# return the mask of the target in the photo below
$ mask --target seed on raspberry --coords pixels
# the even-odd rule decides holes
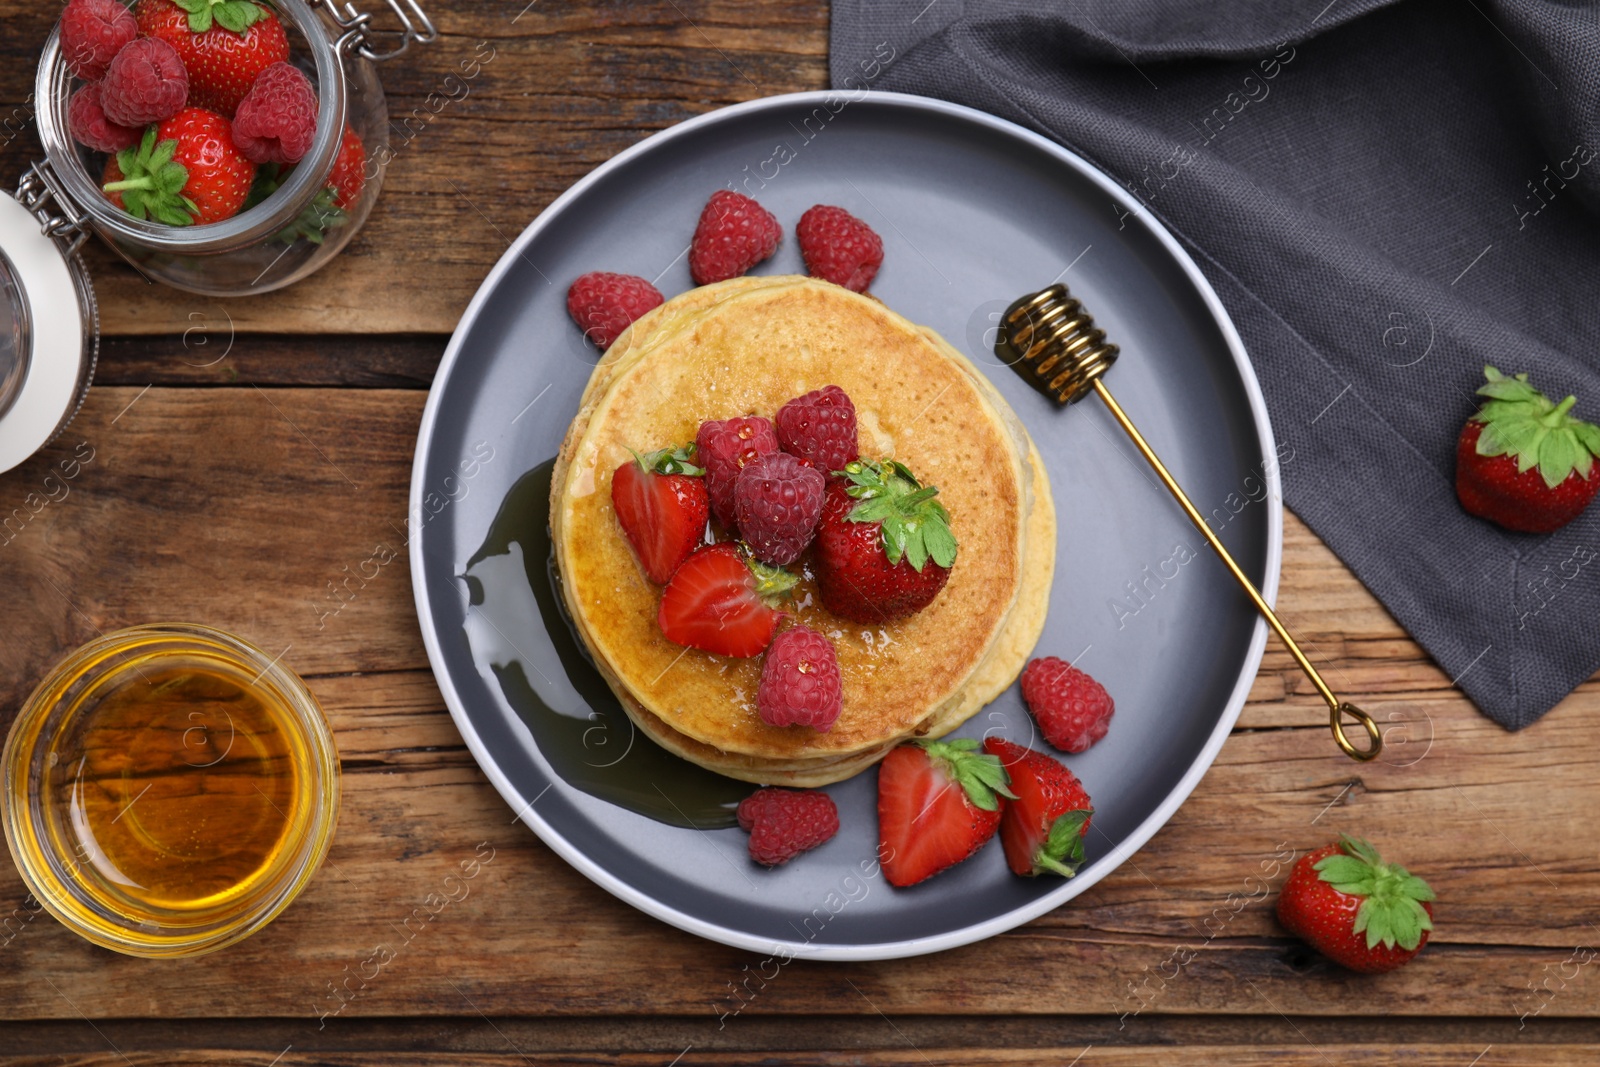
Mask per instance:
[[[758,790],[739,804],[737,814],[740,826],[752,833],[747,847],[752,860],[767,866],[776,866],[828,841],[839,831],[839,820],[836,806],[828,794],[815,790],[795,790],[767,787]]]
[[[810,274],[857,292],[865,292],[874,279],[883,261],[883,244],[881,238],[864,222],[837,206],[815,205],[802,215],[796,230],[802,256]]]
[[[775,636],[766,652],[757,692],[758,711],[763,721],[772,726],[802,725],[825,733],[835,723],[842,709],[842,677],[832,642],[825,636],[803,625],[797,625]]]
[[[115,153],[134,146],[142,137],[142,130],[116,125],[106,118],[100,100],[100,88],[98,84],[89,84],[76,91],[71,98],[68,107],[68,126],[73,137],[80,143],[96,151]]]
[[[175,49],[164,40],[153,38],[138,38],[123,47],[112,60],[101,83],[101,105],[107,119],[122,127],[142,127],[171,118],[183,109],[187,100],[189,84],[187,71]]]
[[[696,439],[696,463],[706,469],[706,482],[714,516],[729,534],[738,532],[735,510],[735,490],[737,475],[743,466],[756,458],[779,450],[778,439],[771,422],[761,416],[745,416],[724,420],[709,420],[700,425]]]
[[[689,267],[695,284],[704,285],[740,276],[772,255],[781,240],[782,229],[774,216],[752,198],[725,188],[712,194],[701,214],[690,246]]]
[[[138,33],[137,21],[127,7],[115,0],[70,0],[62,14],[60,22],[60,51],[72,73],[85,81],[96,81],[103,78],[111,61]]]
[[[747,542],[758,560],[776,566],[784,566],[799,558],[812,539],[823,506],[826,479],[822,473],[789,453],[778,451],[751,460],[739,471],[735,483],[735,519],[741,538]]]
[[[779,442],[784,451],[808,461],[816,468],[826,473],[837,472],[859,457],[856,410],[848,395],[838,385],[829,385],[789,401],[780,408],[775,418]]]
[[[1102,685],[1089,675],[1057,657],[1031,659],[1021,675],[1021,689],[1025,701],[1038,722],[1046,741],[1058,749],[1072,753],[1082,752],[1105,736],[1114,711],[1114,702]]]
[[[316,91],[305,74],[289,62],[276,62],[262,70],[240,103],[233,119],[232,133],[234,144],[246,157],[259,164],[271,162],[284,165],[296,163],[309,151],[315,136],[318,105]]]

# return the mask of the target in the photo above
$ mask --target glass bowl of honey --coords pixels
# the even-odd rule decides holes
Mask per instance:
[[[307,884],[330,849],[340,803],[339,763],[330,728],[315,698],[293,672],[246,641],[216,629],[186,623],[133,627],[104,635],[68,655],[33,692],[12,726],[3,755],[3,821],[8,846],[32,895],[61,922],[96,945],[139,957],[181,957],[211,952],[249,936],[277,916]]]

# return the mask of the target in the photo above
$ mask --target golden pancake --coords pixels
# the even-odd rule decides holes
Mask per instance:
[[[557,462],[552,489],[552,527],[567,607],[603,674],[644,732],[684,757],[734,777],[801,784],[837,780],[868,766],[903,737],[950,731],[1014,680],[1042,627],[1054,555],[1054,519],[1047,480],[1022,427],[985,378],[936,335],[913,325],[869,299],[809,278],[745,278],[694,290],[643,316],[598,364]],[[798,586],[791,614],[834,639],[844,680],[844,710],[831,731],[767,726],[756,713],[754,697],[761,661],[717,657],[668,642],[655,623],[659,588],[646,581],[610,508],[610,475],[632,448],[649,449],[691,440],[701,420],[753,413],[769,417],[789,398],[831,382],[844,388],[857,406],[864,456],[893,455],[939,488],[961,546],[948,586],[925,611],[876,630],[836,618],[821,608],[808,576]]]

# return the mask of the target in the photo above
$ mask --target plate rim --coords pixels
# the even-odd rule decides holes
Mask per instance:
[[[418,622],[432,673],[456,726],[479,767],[504,800],[549,848],[591,881],[642,912],[682,930],[731,947],[816,960],[871,961],[909,957],[956,948],[1008,931],[1051,911],[1085,891],[1121,865],[1171,819],[1211,767],[1242,712],[1262,660],[1268,627],[1258,615],[1237,681],[1210,736],[1168,796],[1093,869],[1029,903],[989,919],[938,935],[861,945],[826,945],[761,937],[680,911],[601,867],[539,815],[530,799],[507,777],[482,741],[448,672],[432,618],[420,529],[407,549]],[[481,283],[459,321],[432,381],[418,430],[408,500],[408,516],[422,507],[425,472],[445,384],[460,357],[465,338],[490,295],[547,225],[611,172],[666,143],[707,127],[754,113],[844,97],[849,101],[924,112],[985,127],[1041,150],[1096,185],[1149,230],[1185,274],[1218,327],[1240,375],[1264,458],[1276,456],[1275,437],[1260,385],[1239,334],[1217,294],[1175,236],[1149,210],[1091,162],[1054,141],[1010,121],[970,107],[919,95],[870,90],[855,96],[830,89],[767,96],[712,110],[654,133],[595,167],[543,209],[508,247]],[[1268,604],[1277,603],[1283,550],[1283,501],[1278,464],[1265,463],[1268,522],[1266,573],[1261,592]]]

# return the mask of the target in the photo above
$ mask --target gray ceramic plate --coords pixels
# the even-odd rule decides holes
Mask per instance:
[[[1177,242],[1105,175],[1052,142],[989,115],[924,98],[874,93],[856,100],[820,93],[770,98],[717,111],[654,135],[586,176],[535,220],[495,266],[462,319],[439,371],[422,421],[411,488],[411,563],[421,627],[442,692],[471,751],[513,810],[564,859],[620,898],[684,930],[754,951],[833,959],[887,958],[940,950],[987,937],[1055,908],[1102,879],[1167,821],[1207,769],[1236,720],[1260,661],[1266,628],[1097,402],[1059,412],[993,357],[996,316],[1012,298],[1063,277],[1124,351],[1110,379],[1124,405],[1271,600],[1281,555],[1281,501],[1269,420],[1242,345],[1212,290]],[[668,297],[690,288],[686,246],[707,195],[729,185],[749,191],[780,219],[789,235],[757,273],[803,273],[791,227],[813,203],[841,204],[885,238],[885,263],[872,292],[912,320],[932,326],[983,365],[1027,425],[1047,461],[1059,512],[1058,569],[1040,653],[1071,659],[1105,683],[1118,705],[1110,736],[1086,754],[1066,758],[1096,802],[1086,866],[1074,881],[1013,877],[998,845],[908,891],[890,888],[876,869],[875,773],[832,786],[843,830],[822,848],[774,871],[750,863],[729,806],[750,789],[673,759],[634,731],[573,642],[550,586],[544,503],[549,467],[597,356],[565,314],[565,288],[577,274],[601,268],[651,277]],[[959,731],[1033,740],[1033,727],[1015,687]]]

